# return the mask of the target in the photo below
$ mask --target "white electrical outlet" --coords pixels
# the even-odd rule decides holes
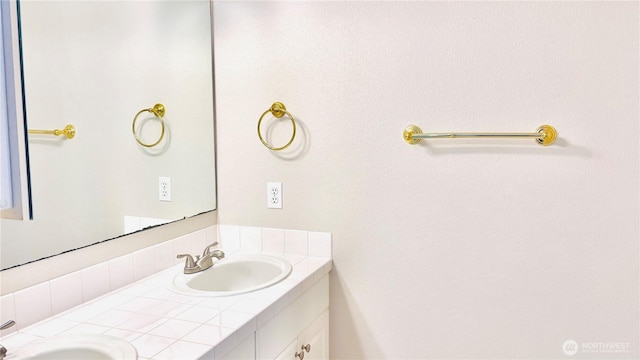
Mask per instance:
[[[171,182],[170,177],[159,177],[159,200],[162,201],[166,201],[170,202],[171,200]]]
[[[281,209],[282,207],[283,194],[282,191],[282,182],[267,182],[267,208]]]

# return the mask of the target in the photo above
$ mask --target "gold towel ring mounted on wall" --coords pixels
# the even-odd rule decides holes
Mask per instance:
[[[161,142],[164,136],[165,130],[165,124],[163,118],[165,114],[165,108],[163,104],[159,103],[155,104],[153,108],[145,109],[140,110],[135,116],[133,120],[132,126],[132,130],[135,140],[141,145],[145,147],[151,147],[155,146]],[[144,112],[148,112],[153,113],[156,117],[160,119],[161,125],[161,132],[160,136],[156,142],[149,144],[143,142],[138,136],[136,132],[136,128],[135,127],[138,116]]]
[[[260,116],[257,126],[257,130],[259,138],[263,145],[273,151],[277,151],[285,149],[291,145],[295,137],[296,133],[296,124],[294,118],[286,109],[285,105],[280,102],[276,102]],[[274,147],[268,144],[264,139],[261,133],[260,127],[262,121],[264,117],[267,113],[271,113],[274,117],[279,118],[286,114],[291,121],[293,128],[292,135],[290,139],[284,146],[278,147]]]

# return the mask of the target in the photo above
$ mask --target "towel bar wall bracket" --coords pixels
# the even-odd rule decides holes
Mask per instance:
[[[421,129],[415,125],[411,125],[404,128],[403,137],[406,142],[410,144],[416,144],[423,139],[452,138],[526,138],[535,139],[538,144],[545,146],[553,144],[557,137],[557,132],[555,128],[549,125],[542,125],[537,128],[536,132],[528,133],[457,133],[453,132],[449,133],[423,133]]]

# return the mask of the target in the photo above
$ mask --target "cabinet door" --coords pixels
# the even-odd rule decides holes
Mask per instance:
[[[298,338],[298,345],[296,352],[305,351],[304,360],[320,360],[329,359],[329,321],[328,310],[325,310],[309,327],[302,332]],[[309,348],[308,352],[304,349]],[[294,360],[300,360],[298,358]]]
[[[299,343],[296,337],[275,359],[276,360],[300,360],[297,358],[295,358],[295,354],[299,347]]]
[[[321,315],[279,354],[275,359],[278,360],[322,360],[329,359],[329,323],[328,310],[325,310]]]
[[[329,281],[328,276],[323,276],[316,284],[287,306],[266,323],[256,330],[256,358],[262,360],[271,360],[283,354],[284,349],[289,347],[292,341],[297,338],[317,320],[320,315],[327,311],[329,304]],[[293,351],[288,358],[293,358],[296,351]],[[296,347],[299,353],[300,346]]]

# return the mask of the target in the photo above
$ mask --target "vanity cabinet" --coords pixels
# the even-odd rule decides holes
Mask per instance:
[[[323,278],[256,331],[256,359],[289,359],[293,360],[324,359],[329,359],[329,317],[328,312],[329,300],[328,275]],[[308,345],[309,351],[305,351],[302,347]],[[305,354],[296,356],[302,352]]]
[[[219,348],[215,349],[216,353],[215,360],[282,359],[298,360],[323,359],[329,359],[329,275],[324,275],[321,279],[286,306],[280,310],[268,321],[262,325],[259,325],[256,331],[242,340],[231,350],[227,352]],[[213,351],[205,355],[202,359],[213,359]],[[291,293],[284,296],[295,296]]]

